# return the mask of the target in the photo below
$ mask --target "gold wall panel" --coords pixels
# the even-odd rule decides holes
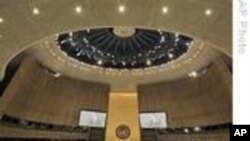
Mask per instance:
[[[113,93],[111,92],[109,97],[108,116],[105,141],[140,141],[140,136],[139,117],[138,100],[138,96],[137,93],[121,93],[117,92]],[[119,125],[127,125],[130,129],[130,135],[128,138],[124,139],[119,139],[116,135],[116,130]]]

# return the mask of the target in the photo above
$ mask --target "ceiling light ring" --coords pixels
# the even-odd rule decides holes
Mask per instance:
[[[80,39],[88,39],[88,44],[87,42],[83,40],[80,45],[79,43],[78,45],[78,41],[73,41],[78,38],[74,38],[75,33],[74,35],[71,31],[68,36],[73,38],[70,38],[72,43],[76,43],[77,45],[75,46],[82,45],[82,48],[89,48],[91,49],[91,55],[86,54],[90,60],[92,55],[93,56],[97,55],[102,57],[104,58],[100,59],[109,64],[105,66],[105,62],[102,67],[106,67],[116,68],[115,64],[110,62],[109,61],[109,60],[116,59],[121,59],[120,56],[124,56],[123,57],[121,65],[125,67],[117,66],[118,69],[123,69],[130,68],[128,69],[139,68],[144,68],[153,66],[157,65],[161,65],[159,64],[155,64],[157,61],[157,59],[153,57],[157,55],[157,54],[161,54],[159,58],[163,63],[164,61],[164,57],[168,56],[169,57],[165,58],[165,63],[169,62],[177,58],[182,56],[183,53],[186,53],[190,47],[188,43],[186,43],[182,47],[183,48],[188,48],[182,52],[169,54],[167,55],[162,54],[159,52],[169,52],[176,51],[181,49],[181,47],[179,47],[175,48],[171,47],[171,43],[167,42],[161,42],[162,36],[167,31],[161,31],[163,34],[159,34],[159,31],[158,31],[150,29],[143,30],[145,29],[136,28],[136,31],[140,33],[140,36],[143,35],[141,31],[146,32],[147,36],[151,36],[155,38],[156,36],[154,35],[157,35],[159,40],[155,44],[146,46],[145,45],[144,48],[141,52],[137,53],[132,53],[138,55],[127,55],[128,57],[125,56],[121,54],[117,55],[114,55],[114,53],[108,52],[102,52],[105,50],[100,50],[100,45],[94,44],[93,45],[90,39],[89,41],[89,37],[83,37]],[[139,36],[135,36],[133,40],[135,47],[143,46],[144,45],[138,45],[141,44],[150,43],[145,40],[142,39],[138,40]],[[172,33],[171,32],[172,36],[171,38],[175,40],[174,42],[182,40],[182,36],[179,36],[179,33]],[[88,31],[80,31],[87,35],[91,35],[92,31],[92,29],[88,29]],[[64,42],[58,42],[59,46],[63,46]],[[121,47],[117,47],[117,51],[121,53]],[[190,43],[194,40],[193,39],[189,37],[186,38],[188,38]],[[147,61],[149,57],[151,61],[149,64]],[[135,64],[131,65],[132,62],[138,62]],[[106,30],[104,31],[109,31],[108,33],[110,34],[110,30]],[[76,49],[78,53],[79,48],[76,48]],[[113,43],[114,46],[118,43]],[[129,38],[131,38],[135,35],[133,35]],[[128,53],[132,51],[126,51]],[[77,55],[77,57],[82,57],[78,55]],[[173,45],[178,46],[178,44]],[[151,49],[146,49],[146,48],[150,48]],[[97,30],[101,30],[101,27],[100,29]],[[115,37],[118,38],[119,36]],[[96,43],[100,44],[99,42]],[[111,65],[110,64],[113,64],[113,66]],[[135,51],[134,48],[133,51]],[[150,33],[152,32],[153,34]],[[120,61],[115,61],[118,62]]]

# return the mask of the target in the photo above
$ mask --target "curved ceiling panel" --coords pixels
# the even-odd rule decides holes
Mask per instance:
[[[78,79],[104,83],[111,84],[113,90],[128,90],[134,91],[138,84],[144,84],[157,82],[162,81],[167,81],[175,79],[186,76],[190,73],[208,65],[218,57],[218,51],[213,49],[213,45],[211,44],[205,43],[199,39],[194,38],[191,48],[187,52],[177,59],[161,65],[148,67],[144,68],[124,69],[110,68],[105,68],[97,65],[93,65],[85,62],[79,61],[69,56],[59,48],[57,43],[55,40],[59,37],[55,35],[49,37],[38,43],[27,51],[34,56],[40,63],[56,72],[58,72],[64,75]]]
[[[113,0],[88,0],[80,1],[76,0],[72,1],[64,0],[47,0],[39,1],[22,0],[18,1],[0,1],[0,52],[0,79],[2,79],[4,75],[4,71],[8,63],[15,56],[22,51],[32,46],[37,42],[44,38],[57,33],[89,28],[91,27],[104,26],[112,27],[115,26],[128,26],[148,28],[167,29],[172,32],[178,32],[182,34],[198,38],[211,45],[208,46],[218,49],[231,57],[231,13],[232,15],[231,8],[232,0],[209,0],[205,1],[197,0],[177,0],[173,1],[165,0],[160,0],[156,1],[152,0],[121,1]]]

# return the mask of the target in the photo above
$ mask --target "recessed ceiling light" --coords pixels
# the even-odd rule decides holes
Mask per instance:
[[[126,63],[127,62],[123,61],[121,62],[124,67],[126,64]]]
[[[184,131],[185,133],[189,133],[189,129],[185,128]]]
[[[146,62],[146,63],[148,66],[151,65],[152,61],[151,63],[151,60],[147,59]]]
[[[61,73],[57,72],[53,75],[55,78],[59,78],[61,75]]]
[[[210,16],[212,14],[212,10],[211,9],[207,9],[206,11],[205,9],[205,14],[206,16]]]
[[[3,23],[4,19],[0,17],[0,23]]]
[[[33,12],[34,15],[39,15],[40,14],[40,10],[37,8],[33,8],[32,12]]]
[[[168,57],[171,59],[175,56],[171,53],[168,53]]]
[[[98,65],[102,65],[103,63],[103,61],[102,60],[98,60],[97,63]]]
[[[125,11],[125,6],[124,5],[120,5],[118,8],[119,13],[124,13]]]
[[[69,32],[69,36],[72,37],[73,36],[73,32]]]
[[[163,8],[162,6],[162,12],[163,14],[167,14],[168,12],[168,7],[164,6]]]
[[[199,74],[195,71],[192,72],[187,75],[190,77],[194,77],[195,79],[198,75]]]
[[[201,131],[201,128],[197,126],[198,127],[194,127],[194,131],[197,132]]]
[[[175,37],[178,38],[180,34],[179,33],[175,33]]]
[[[82,11],[82,7],[80,6],[76,6],[75,9],[76,14],[77,13],[81,13]]]

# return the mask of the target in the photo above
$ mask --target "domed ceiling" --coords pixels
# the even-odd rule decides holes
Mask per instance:
[[[124,84],[133,84],[149,83],[174,79],[185,76],[189,73],[205,66],[215,59],[219,51],[231,56],[231,6],[232,2],[227,0],[177,0],[173,1],[165,0],[138,0],[134,1],[114,0],[87,0],[81,1],[55,0],[51,1],[47,0],[40,1],[32,0],[21,0],[19,1],[0,1],[0,79],[3,79],[7,64],[17,55],[22,51],[26,51],[34,55],[39,62],[51,69],[64,75],[79,79],[116,84],[122,80]]]
[[[139,68],[143,68],[160,65],[169,62],[178,58],[188,51],[189,47],[191,46],[192,38],[186,36],[159,30],[137,28],[127,27],[117,27],[113,28],[111,27],[109,28],[98,28],[83,30],[61,34],[58,37],[58,47],[70,57],[75,59],[89,64],[96,65],[107,68],[128,69]]]

